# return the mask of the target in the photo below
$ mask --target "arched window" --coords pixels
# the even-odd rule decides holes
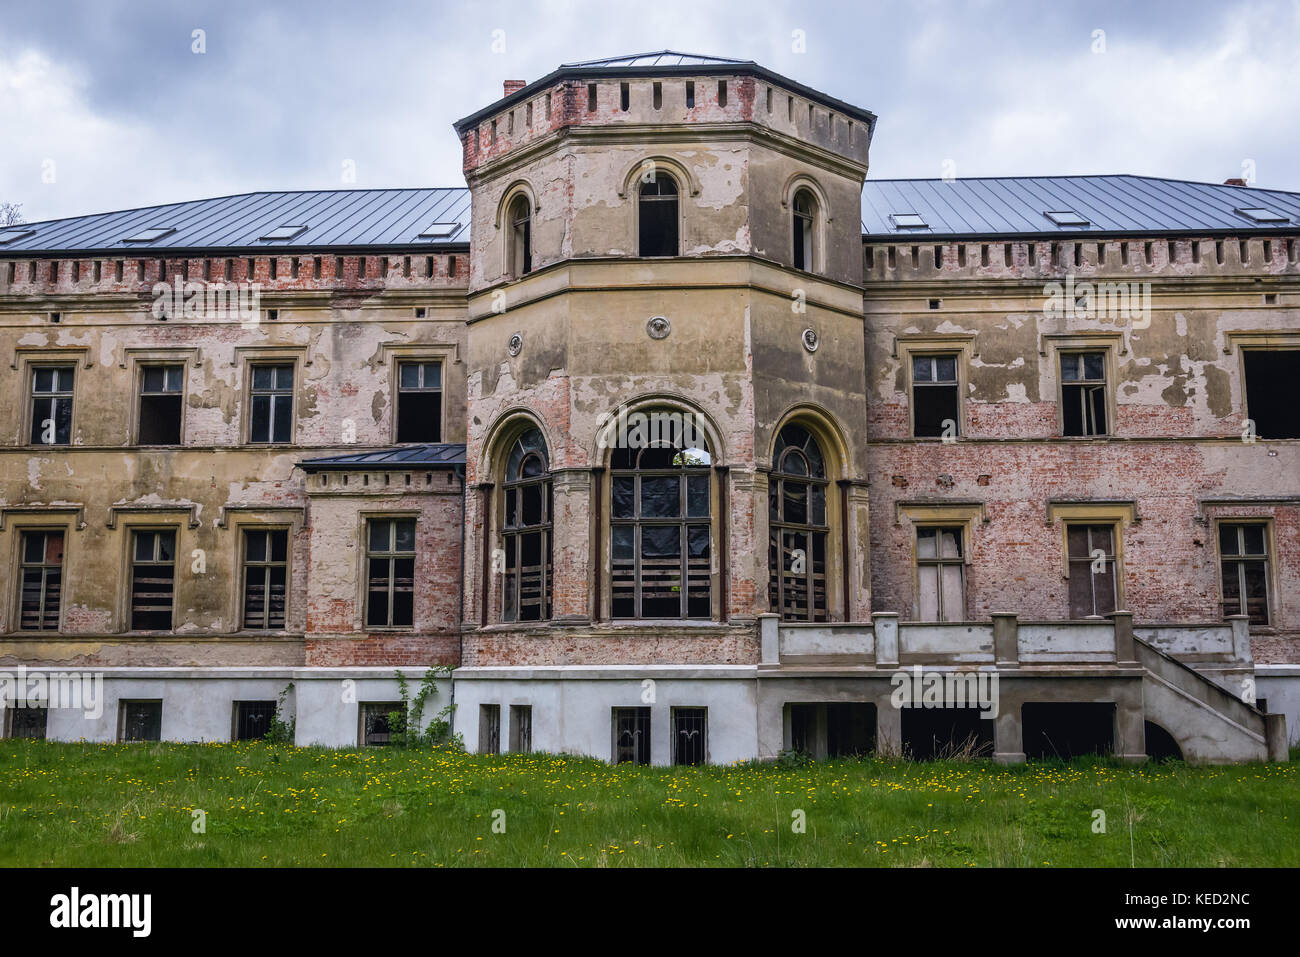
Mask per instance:
[[[611,609],[613,618],[711,618],[712,611],[711,536],[711,456],[702,437],[696,435],[689,413],[660,412],[630,414],[628,441],[619,443],[611,460]]]
[[[522,194],[512,200],[509,209],[508,219],[510,230],[509,271],[512,278],[519,278],[531,272],[532,266],[531,243],[531,208],[528,198]]]
[[[795,268],[806,271],[814,271],[814,254],[815,230],[817,211],[817,202],[811,191],[803,187],[796,192],[793,205],[793,263]]]
[[[679,256],[678,223],[678,190],[676,182],[671,176],[657,170],[651,180],[641,184],[639,194],[639,255],[643,257]]]
[[[778,434],[769,489],[769,587],[770,609],[784,620],[827,621],[827,541],[829,529],[827,513],[828,482],[823,454],[817,440],[806,428],[788,423]]]
[[[526,430],[514,443],[507,460],[503,485],[504,507],[502,538],[505,555],[502,594],[502,621],[544,621],[551,617],[552,555],[552,493],[545,439],[537,428]]]

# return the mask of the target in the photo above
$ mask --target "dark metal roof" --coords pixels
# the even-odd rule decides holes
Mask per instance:
[[[258,192],[26,224],[18,228],[32,232],[8,243],[0,243],[0,254],[65,253],[91,251],[125,254],[188,250],[218,250],[327,249],[392,247],[423,248],[465,247],[469,237],[470,198],[468,188],[370,189],[279,192]],[[421,240],[418,236],[436,222],[455,222],[457,228],[445,237]],[[308,228],[287,240],[262,239],[273,230],[285,226]],[[126,242],[144,230],[162,228],[173,230],[149,242]]]
[[[303,460],[297,464],[307,473],[361,469],[446,468],[464,466],[466,459],[466,444],[443,443],[439,444],[406,445],[380,450]]]
[[[664,50],[657,52],[599,59],[563,64],[561,68],[667,66],[743,64],[748,63],[753,65],[753,61],[684,53],[675,51]]]
[[[1028,237],[1130,234],[1300,232],[1300,193],[1129,175],[1098,175],[1094,176],[1007,177],[957,179],[867,180],[862,195],[862,228],[865,236],[954,237]],[[1262,224],[1233,210],[1258,206],[1288,216],[1288,222]],[[1087,225],[1056,226],[1047,212],[1075,212],[1087,220]],[[924,229],[895,227],[891,215],[918,213],[928,226]]]

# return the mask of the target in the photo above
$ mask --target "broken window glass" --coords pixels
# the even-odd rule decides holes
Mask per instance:
[[[957,355],[912,356],[913,435],[930,438],[959,435]]]
[[[787,425],[778,433],[772,473],[769,479],[769,604],[773,612],[788,620],[827,621],[826,542],[829,531],[826,512],[827,481],[824,456],[816,439],[807,429],[793,423]]]
[[[1087,353],[1065,353],[1061,354],[1063,431],[1065,436],[1098,436],[1107,434],[1106,388],[1104,352]]]

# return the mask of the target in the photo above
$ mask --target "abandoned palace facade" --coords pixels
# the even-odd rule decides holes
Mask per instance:
[[[663,53],[564,66],[458,122],[467,188],[260,193],[8,227],[0,232],[0,354],[8,365],[0,416],[0,665],[10,686],[4,733],[86,740],[227,740],[260,735],[277,707],[303,745],[383,744],[400,671],[415,685],[428,667],[448,666],[425,718],[454,701],[453,724],[472,751],[552,750],[655,763],[729,762],[799,748],[821,756],[906,748],[921,756],[970,735],[1000,760],[1101,748],[1132,760],[1177,751],[1192,761],[1284,760],[1300,718],[1300,193],[1125,176],[868,181],[875,116],[749,62]],[[12,688],[45,673],[103,679],[97,708],[72,707]],[[942,698],[940,707],[898,707],[899,677],[996,691],[996,702]]]

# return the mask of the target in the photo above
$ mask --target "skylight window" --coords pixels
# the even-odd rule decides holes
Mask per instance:
[[[286,240],[293,239],[308,229],[307,225],[289,225],[274,228],[265,234],[259,237],[259,240],[265,241]]]
[[[134,242],[143,243],[152,242],[176,232],[175,228],[167,227],[155,227],[153,228],[147,228],[131,236],[125,238],[123,242]]]
[[[26,237],[34,234],[34,230],[30,229],[5,229],[0,231],[0,244],[6,244]]]
[[[1069,210],[1062,211],[1047,211],[1043,214],[1048,217],[1053,223],[1059,226],[1087,226],[1091,224],[1088,219],[1075,211]]]
[[[447,238],[455,234],[460,229],[460,224],[455,222],[435,222],[426,229],[419,233],[419,238],[426,239]]]
[[[923,229],[928,228],[928,224],[922,216],[915,213],[895,213],[890,216],[891,221],[896,229]]]
[[[1284,223],[1290,221],[1290,217],[1282,213],[1269,209],[1257,207],[1249,207],[1245,208],[1237,208],[1233,211],[1258,223]]]

